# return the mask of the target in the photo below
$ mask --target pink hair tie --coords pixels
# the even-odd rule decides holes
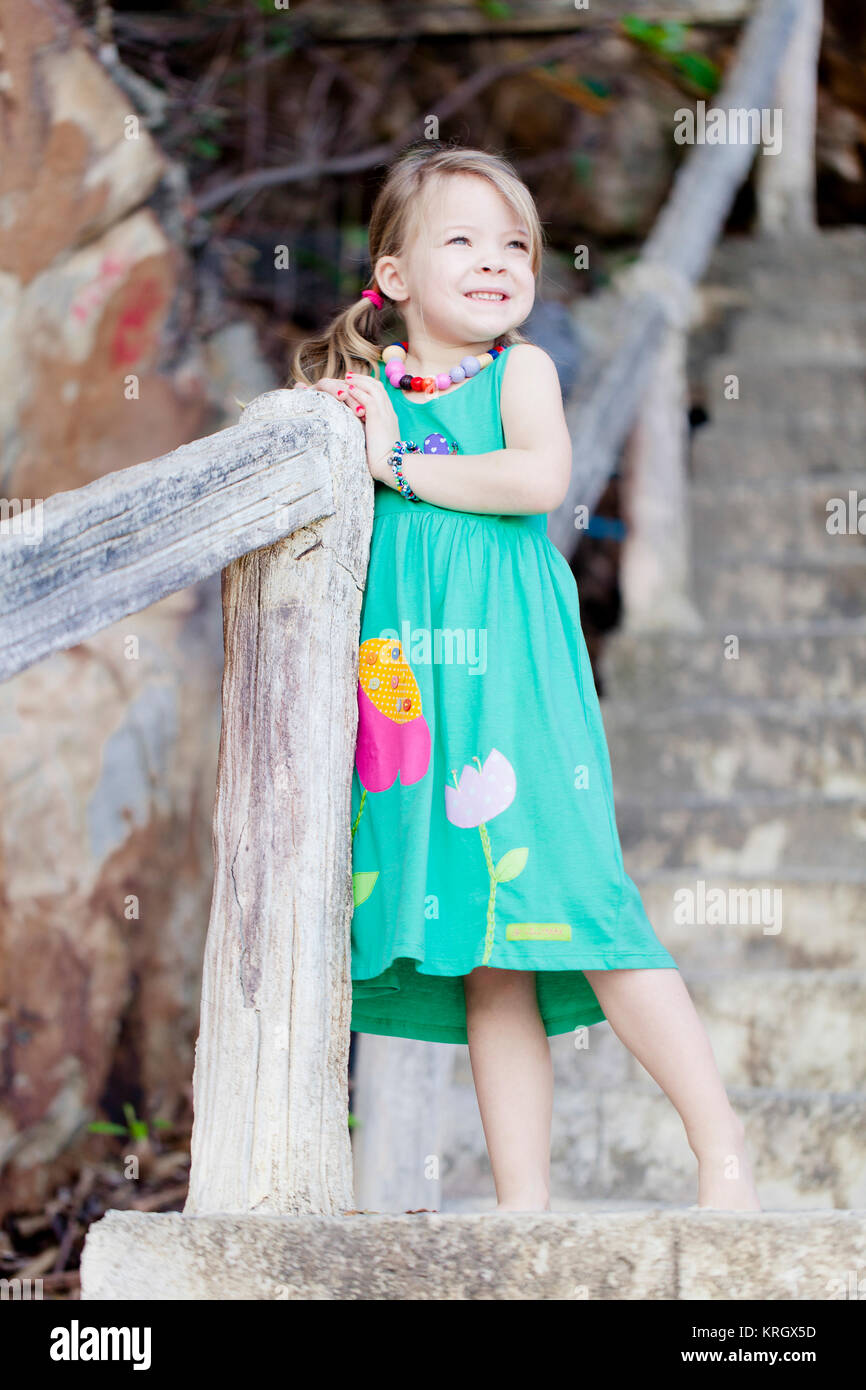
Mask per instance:
[[[381,310],[383,307],[383,300],[380,294],[374,289],[365,289],[362,293],[362,297],[367,297],[376,308]]]

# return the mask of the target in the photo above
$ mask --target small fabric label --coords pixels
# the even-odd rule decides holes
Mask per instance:
[[[507,924],[506,929],[506,940],[571,940],[571,926],[566,923],[519,922]]]

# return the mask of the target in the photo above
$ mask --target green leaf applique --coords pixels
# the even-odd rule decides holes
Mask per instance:
[[[365,901],[370,896],[380,871],[358,871],[353,874],[353,892],[354,906],[356,907]]]
[[[527,861],[529,850],[525,847],[511,849],[505,853],[494,868],[493,875],[496,882],[502,883],[515,879],[523,870]]]

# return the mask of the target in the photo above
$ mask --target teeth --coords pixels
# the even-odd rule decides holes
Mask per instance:
[[[468,297],[499,302],[505,299],[504,293],[496,292],[471,292],[466,296]]]

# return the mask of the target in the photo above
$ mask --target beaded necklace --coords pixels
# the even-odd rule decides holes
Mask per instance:
[[[490,365],[501,352],[505,350],[505,345],[500,343],[479,356],[468,355],[446,373],[441,373],[432,378],[413,376],[403,371],[409,343],[397,341],[385,346],[380,358],[385,364],[385,373],[392,385],[406,392],[411,391],[435,396],[468,378],[474,377],[485,367]]]

